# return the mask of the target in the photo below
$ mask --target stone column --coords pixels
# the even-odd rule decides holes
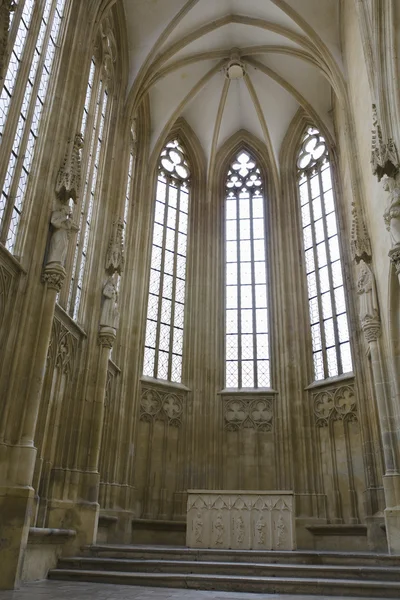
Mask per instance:
[[[359,266],[358,291],[360,299],[360,319],[365,338],[370,350],[371,367],[383,446],[385,473],[383,482],[384,486],[386,508],[385,513],[386,530],[389,550],[391,554],[400,554],[400,474],[397,453],[397,440],[395,419],[392,414],[388,380],[381,346],[381,323],[375,285],[375,279],[371,267],[361,259]]]
[[[2,541],[8,546],[0,570],[0,588],[13,589],[19,585],[24,555],[28,539],[29,529],[34,503],[34,493],[32,482],[36,458],[36,449],[34,445],[35,432],[39,411],[42,388],[57,296],[61,289],[66,275],[64,264],[71,233],[78,229],[71,218],[70,200],[76,201],[80,186],[79,151],[81,147],[81,139],[78,135],[74,143],[69,142],[66,157],[58,174],[55,197],[51,219],[51,234],[42,279],[45,286],[38,325],[38,333],[29,382],[30,385],[21,419],[17,443],[10,448],[10,465],[8,473],[9,486],[0,488],[0,519]],[[71,163],[75,165],[72,173]]]

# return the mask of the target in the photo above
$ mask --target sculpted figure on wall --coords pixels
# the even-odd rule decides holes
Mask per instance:
[[[103,289],[103,302],[100,321],[100,327],[110,328],[116,331],[118,327],[119,317],[119,312],[117,303],[118,295],[116,282],[113,275],[107,279]]]
[[[71,232],[79,230],[79,228],[72,220],[72,208],[67,204],[60,204],[53,212],[51,216],[52,235],[51,236],[47,264],[52,263],[59,263],[64,267]]]
[[[194,520],[194,525],[195,541],[198,543],[202,543],[203,522],[200,511],[199,513],[198,511],[197,514]]]
[[[223,538],[225,530],[222,515],[219,513],[214,523],[214,542],[215,546],[219,546],[223,544]]]
[[[360,303],[359,305],[361,325],[368,343],[376,340],[380,334],[381,330],[381,326],[378,301],[376,287],[375,278],[370,266],[361,260],[358,267],[359,272],[357,284],[357,292],[359,296]]]
[[[400,173],[393,177],[394,178],[386,177],[383,184],[384,188],[388,193],[388,202],[384,214],[384,218],[386,227],[390,234],[392,243],[393,246],[400,245]]]

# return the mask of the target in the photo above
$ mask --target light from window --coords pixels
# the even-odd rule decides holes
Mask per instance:
[[[2,191],[0,199],[0,240],[10,252],[14,252],[21,215],[42,113],[59,36],[66,0],[48,0],[40,5],[32,0],[25,0],[22,11],[18,19],[13,17],[10,33],[11,38],[15,35],[15,40],[10,56],[3,86],[0,96],[0,134],[2,141],[0,165],[0,180],[2,184]],[[40,11],[40,18],[36,27],[31,27],[32,16],[35,10]],[[25,76],[18,71],[22,61],[31,66]],[[29,34],[36,37],[35,45],[26,44]]]
[[[328,151],[325,140],[316,128],[310,127],[304,136],[297,161],[299,180],[299,191],[303,231],[303,239],[307,280],[312,342],[314,373],[315,381],[353,371],[349,337],[349,332],[340,253],[332,178]]]
[[[143,375],[174,382],[181,382],[182,366],[183,337],[187,238],[189,193],[189,169],[183,148],[177,139],[167,143],[160,157],[156,197],[147,317]]]
[[[226,363],[225,386],[229,388],[257,388],[270,386],[270,373],[268,327],[267,288],[264,201],[264,188],[261,173],[253,157],[244,150],[237,154],[230,167],[226,181],[225,223],[226,265],[226,303],[225,344]]]
[[[103,81],[96,72],[96,63],[92,59],[82,119],[81,128],[88,151],[84,156],[82,171],[85,175],[84,184],[84,189],[80,206],[79,229],[77,234],[67,306],[67,310],[74,320],[78,320],[87,257],[89,240],[92,222],[92,215],[97,185],[104,131],[106,119],[108,102],[108,93]]]

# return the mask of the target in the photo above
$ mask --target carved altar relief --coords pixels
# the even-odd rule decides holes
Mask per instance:
[[[291,550],[296,548],[295,535],[294,497],[292,492],[233,491],[188,490],[187,519],[187,537],[186,542],[188,547],[205,548],[280,550]]]

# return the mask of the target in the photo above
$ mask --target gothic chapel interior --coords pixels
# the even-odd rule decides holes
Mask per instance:
[[[60,557],[78,556],[92,544],[252,548],[301,550],[400,554],[400,2],[395,0],[0,0],[0,589],[12,589],[24,582],[44,578]],[[263,509],[270,519],[281,510],[269,545]],[[231,542],[224,540],[232,522]]]

